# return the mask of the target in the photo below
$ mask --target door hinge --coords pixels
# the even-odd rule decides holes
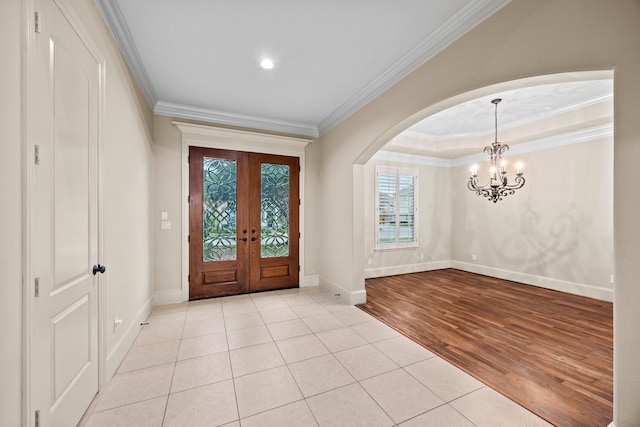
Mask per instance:
[[[34,12],[34,31],[37,33],[41,33],[41,20],[39,12],[35,11],[37,12]]]
[[[299,172],[301,172],[301,167],[299,164]]]
[[[39,289],[40,285],[39,282],[39,278],[35,277],[37,278],[34,278],[34,295],[35,297],[39,297]]]
[[[36,410],[35,413],[35,427],[40,427],[40,410]]]
[[[189,204],[190,202],[190,195],[188,195],[187,200]]]
[[[298,266],[298,272],[302,271],[301,270],[301,266],[299,264]]]
[[[301,238],[301,232],[299,232],[299,238]]]
[[[188,235],[188,243],[190,243],[190,235]]]
[[[299,205],[301,205],[301,199],[299,199]]]
[[[190,275],[188,275],[188,281],[190,284]]]
[[[40,163],[40,152],[39,145],[35,145],[34,148],[34,163],[35,165],[39,165]]]

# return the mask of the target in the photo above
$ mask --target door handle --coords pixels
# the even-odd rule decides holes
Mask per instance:
[[[106,269],[107,268],[103,265],[97,264],[99,265],[94,265],[92,270],[94,277],[98,272],[101,273],[105,273]]]
[[[239,239],[244,242],[246,242],[248,240],[245,236],[244,238]]]
[[[256,237],[252,237],[251,240],[252,242],[257,240]]]

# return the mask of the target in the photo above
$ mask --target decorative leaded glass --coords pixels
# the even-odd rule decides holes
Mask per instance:
[[[236,181],[237,166],[235,160],[209,158],[203,157],[203,261],[236,260],[236,218],[237,201]]]
[[[290,170],[289,165],[261,163],[261,254],[262,258],[289,256],[289,192]]]

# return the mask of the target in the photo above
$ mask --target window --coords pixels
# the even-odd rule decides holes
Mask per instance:
[[[417,230],[417,195],[418,175],[416,169],[408,169],[376,166],[376,234],[375,249],[392,249],[418,247]]]

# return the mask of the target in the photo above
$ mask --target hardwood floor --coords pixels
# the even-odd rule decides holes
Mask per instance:
[[[613,308],[611,303],[451,269],[447,269],[366,280],[367,303],[359,307],[556,426],[606,426],[613,420]]]

